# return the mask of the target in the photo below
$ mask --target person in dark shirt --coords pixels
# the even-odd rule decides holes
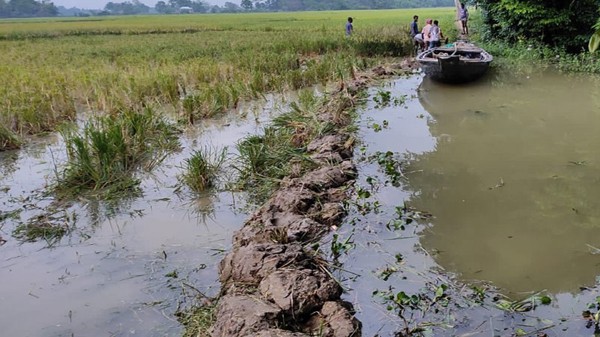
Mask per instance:
[[[346,25],[346,36],[351,36],[353,32],[353,18],[349,16]]]
[[[410,25],[410,33],[412,38],[413,38],[418,34],[420,33],[418,26],[418,17],[416,14],[413,18],[413,22]]]

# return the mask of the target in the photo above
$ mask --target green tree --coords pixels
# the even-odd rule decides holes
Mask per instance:
[[[247,11],[251,11],[253,8],[253,4],[251,0],[242,0],[240,5],[243,9]]]
[[[512,41],[523,41],[534,42],[560,47],[572,52],[579,52],[585,47],[592,33],[592,28],[597,18],[597,11],[600,5],[600,0],[583,0],[573,1],[551,0],[483,0],[478,2],[484,11],[484,23],[486,24],[488,37]]]
[[[235,13],[240,11],[240,6],[232,2],[225,2],[222,12],[231,13]]]
[[[58,15],[58,10],[53,3],[48,1],[22,0],[11,0],[7,2],[4,0],[0,0],[0,17],[50,17]]]

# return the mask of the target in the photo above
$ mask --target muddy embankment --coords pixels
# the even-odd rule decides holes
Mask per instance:
[[[340,131],[353,122],[351,112],[360,92],[372,81],[389,76],[412,72],[413,66],[408,60],[388,67],[378,67],[366,73],[357,74],[355,78],[330,96],[330,102],[321,108],[319,115],[323,123],[333,123],[338,131],[314,140],[306,145],[307,152],[318,167],[299,177],[287,177],[282,181],[278,190],[247,220],[242,228],[234,233],[232,249],[220,263],[219,273],[222,289],[216,310],[216,321],[210,333],[213,337],[272,336],[304,336],[317,334],[324,337],[348,337],[361,335],[361,323],[355,318],[352,304],[341,300],[343,288],[332,276],[328,269],[328,262],[314,247],[327,233],[339,226],[346,213],[343,205],[356,176],[356,168],[352,161],[354,142],[354,136]]]

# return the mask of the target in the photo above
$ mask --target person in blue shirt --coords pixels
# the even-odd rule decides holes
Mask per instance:
[[[349,16],[346,25],[346,36],[348,36],[352,35],[353,31],[353,18]]]
[[[410,33],[412,38],[413,38],[418,34],[420,33],[418,26],[418,17],[416,14],[413,18],[413,22],[410,25]]]

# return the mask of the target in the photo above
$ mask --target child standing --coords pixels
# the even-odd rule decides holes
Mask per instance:
[[[353,32],[353,18],[349,16],[346,25],[346,36],[351,36]]]
[[[459,10],[459,18],[461,22],[462,26],[462,34],[464,34],[468,35],[468,25],[467,25],[469,14],[467,9],[464,3],[461,3],[461,7]]]

